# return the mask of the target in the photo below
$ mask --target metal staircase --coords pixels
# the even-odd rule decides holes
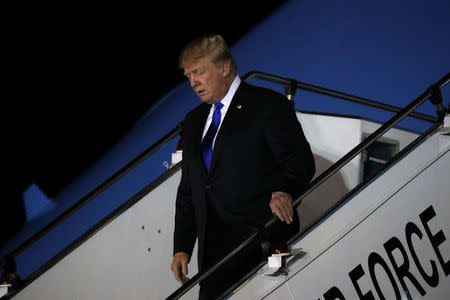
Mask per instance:
[[[222,296],[240,299],[284,298],[322,297],[326,299],[350,299],[355,295],[417,295],[434,297],[448,293],[448,285],[441,284],[448,274],[449,244],[445,237],[450,231],[448,170],[449,158],[449,138],[443,126],[446,112],[440,91],[450,80],[449,74],[434,84],[406,107],[401,109],[370,100],[310,85],[293,80],[258,72],[252,72],[243,77],[244,81],[256,78],[283,85],[288,98],[293,98],[297,88],[397,113],[387,122],[379,126],[368,136],[313,180],[305,192],[294,201],[294,207],[301,208],[302,201],[353,161],[360,159],[362,152],[395,127],[398,122],[408,116],[432,124],[426,130],[398,152],[375,174],[358,182],[347,191],[344,196],[325,209],[317,218],[290,241],[292,247],[304,249],[301,255],[292,256],[279,276],[267,276],[266,260]],[[251,232],[243,243],[209,270],[198,273],[194,264],[190,265],[190,274],[196,274],[180,289],[169,269],[171,258],[175,193],[180,179],[180,161],[166,172],[69,245],[23,281],[19,287],[5,295],[2,299],[155,299],[195,299],[198,283],[259,234],[257,230]],[[102,192],[179,134],[183,127],[178,126],[115,174],[46,227],[13,251],[9,257],[14,257],[25,251],[31,251],[34,244]],[[437,118],[413,111],[429,99],[436,106]],[[272,226],[278,220],[271,218],[264,227]],[[432,194],[436,197],[425,197],[421,194]]]

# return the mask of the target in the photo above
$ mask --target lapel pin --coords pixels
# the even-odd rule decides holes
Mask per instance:
[[[237,108],[240,110],[242,107],[243,106],[239,104],[238,106],[237,104]]]

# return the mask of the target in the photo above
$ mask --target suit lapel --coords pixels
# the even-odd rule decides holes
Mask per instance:
[[[221,151],[223,150],[223,146],[226,141],[226,137],[234,131],[239,125],[239,121],[241,116],[241,112],[243,107],[242,101],[246,98],[242,97],[243,91],[245,88],[245,83],[242,81],[234,96],[231,102],[219,131],[216,138],[209,173],[213,172],[218,160],[219,160]]]
[[[196,156],[197,164],[201,170],[204,170],[206,176],[207,172],[202,156],[201,151],[201,146],[202,136],[204,128],[211,106],[205,103],[202,103],[199,110],[198,115],[195,116],[194,130],[193,141],[193,152]]]
[[[211,105],[205,104],[207,103],[202,103],[200,108],[199,113],[196,117],[195,130],[194,128],[195,133],[194,140],[195,146],[200,148],[201,140],[202,140],[202,136],[205,124],[210,111]]]

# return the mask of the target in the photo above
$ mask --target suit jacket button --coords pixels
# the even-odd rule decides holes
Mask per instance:
[[[212,186],[208,184],[209,185],[205,185],[205,190],[211,190]]]

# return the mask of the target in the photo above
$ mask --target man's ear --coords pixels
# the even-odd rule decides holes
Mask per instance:
[[[230,74],[230,63],[229,61],[225,61],[222,66],[222,68],[223,76],[226,77]]]

